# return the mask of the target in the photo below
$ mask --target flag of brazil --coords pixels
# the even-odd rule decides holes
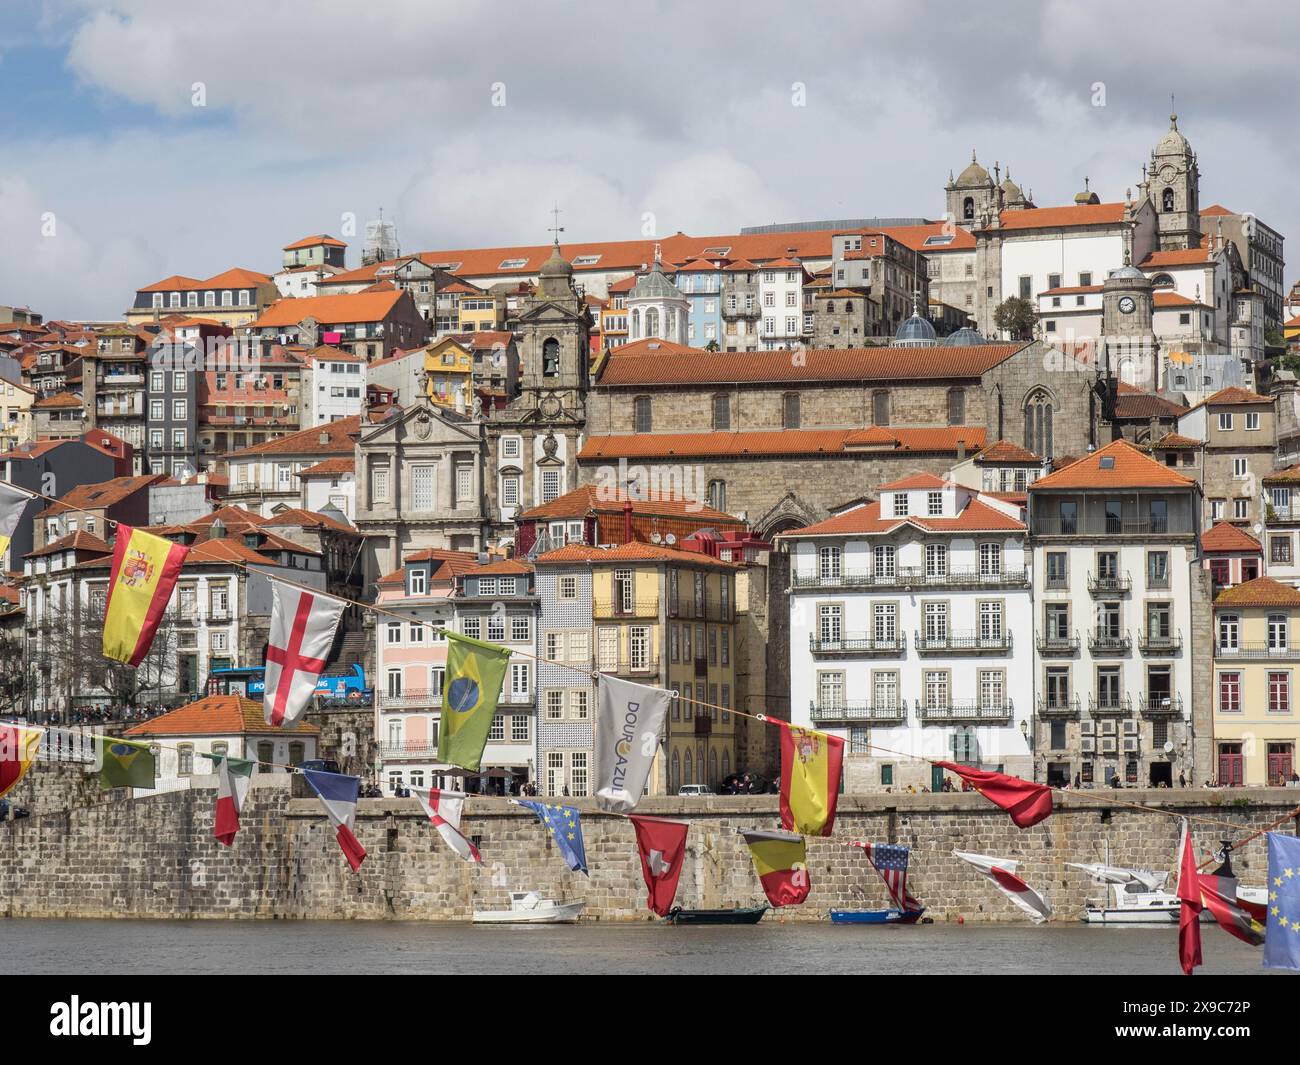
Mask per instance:
[[[507,648],[447,631],[448,654],[439,731],[439,761],[476,771],[481,768],[482,755],[497,707],[510,655]]]

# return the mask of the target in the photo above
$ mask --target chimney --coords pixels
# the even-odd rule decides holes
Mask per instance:
[[[623,506],[624,526],[624,543],[630,543],[633,539],[632,522],[633,506],[630,499],[625,498]]]
[[[957,440],[957,461],[960,462],[964,461],[966,457],[966,443],[963,437]]]
[[[322,446],[328,446],[330,439],[328,432],[322,431],[319,436],[319,444]]]

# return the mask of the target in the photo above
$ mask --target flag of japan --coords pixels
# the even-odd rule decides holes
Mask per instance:
[[[341,600],[271,579],[273,606],[265,670],[264,712],[267,723],[275,728],[293,725],[301,715],[315,689],[320,674],[324,669],[345,603]]]

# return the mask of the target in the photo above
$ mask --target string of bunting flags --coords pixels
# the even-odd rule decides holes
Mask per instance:
[[[662,917],[671,912],[686,851],[689,822],[634,813],[646,789],[669,707],[680,694],[531,655],[538,660],[589,674],[597,684],[593,794],[598,810],[628,818],[634,831],[650,910]],[[801,905],[811,894],[805,837],[832,837],[843,766],[844,738],[688,697],[684,701],[770,724],[780,730],[780,829],[741,829],[760,883],[772,907]],[[1263,944],[1265,966],[1300,969],[1300,840],[1271,831],[1300,808],[1237,843],[1268,834],[1270,906],[1257,906],[1238,898],[1236,877],[1199,872],[1185,815],[1108,798],[1105,802],[1165,816],[1184,816],[1177,896],[1180,902],[1179,957],[1185,973],[1201,964],[1199,913],[1206,908],[1225,931],[1252,945]],[[384,615],[394,612],[251,570],[272,584],[272,613],[265,669],[264,717],[269,727],[290,729],[301,718],[323,670],[344,608],[350,604]],[[189,548],[118,522],[104,620],[103,655],[134,667],[147,655],[172,594]],[[441,629],[448,642],[443,710],[439,718],[439,761],[478,772],[503,686],[511,649]],[[956,775],[1026,830],[1052,816],[1054,788],[1007,775],[945,761],[922,759]],[[367,856],[354,831],[360,777],[297,767],[283,767],[302,773],[334,828],[338,845],[354,873]],[[152,744],[99,735],[93,740],[102,788],[152,788],[156,774]],[[218,780],[213,836],[224,846],[234,847],[256,761],[211,754]],[[466,794],[442,789],[410,789],[447,846],[462,859],[481,865],[481,853],[461,829]],[[1016,860],[953,851],[1038,923],[1053,913],[1048,900],[1018,876]],[[579,810],[569,805],[513,800],[536,815],[570,870],[589,875]],[[0,723],[0,796],[13,789],[36,760],[43,737],[59,729]],[[881,875],[895,904],[908,913],[920,906],[906,889],[907,847],[853,840]],[[12,533],[22,509],[37,496],[0,481],[0,548]],[[1238,825],[1197,817],[1235,831]]]

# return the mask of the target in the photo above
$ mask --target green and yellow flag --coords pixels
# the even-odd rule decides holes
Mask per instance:
[[[475,771],[480,770],[482,754],[496,710],[510,656],[509,649],[448,631],[448,649],[442,709],[440,719],[438,756],[440,761]]]
[[[100,786],[105,790],[120,787],[128,787],[154,789],[156,773],[155,756],[148,744],[104,736],[98,738],[101,768],[100,773]]]

